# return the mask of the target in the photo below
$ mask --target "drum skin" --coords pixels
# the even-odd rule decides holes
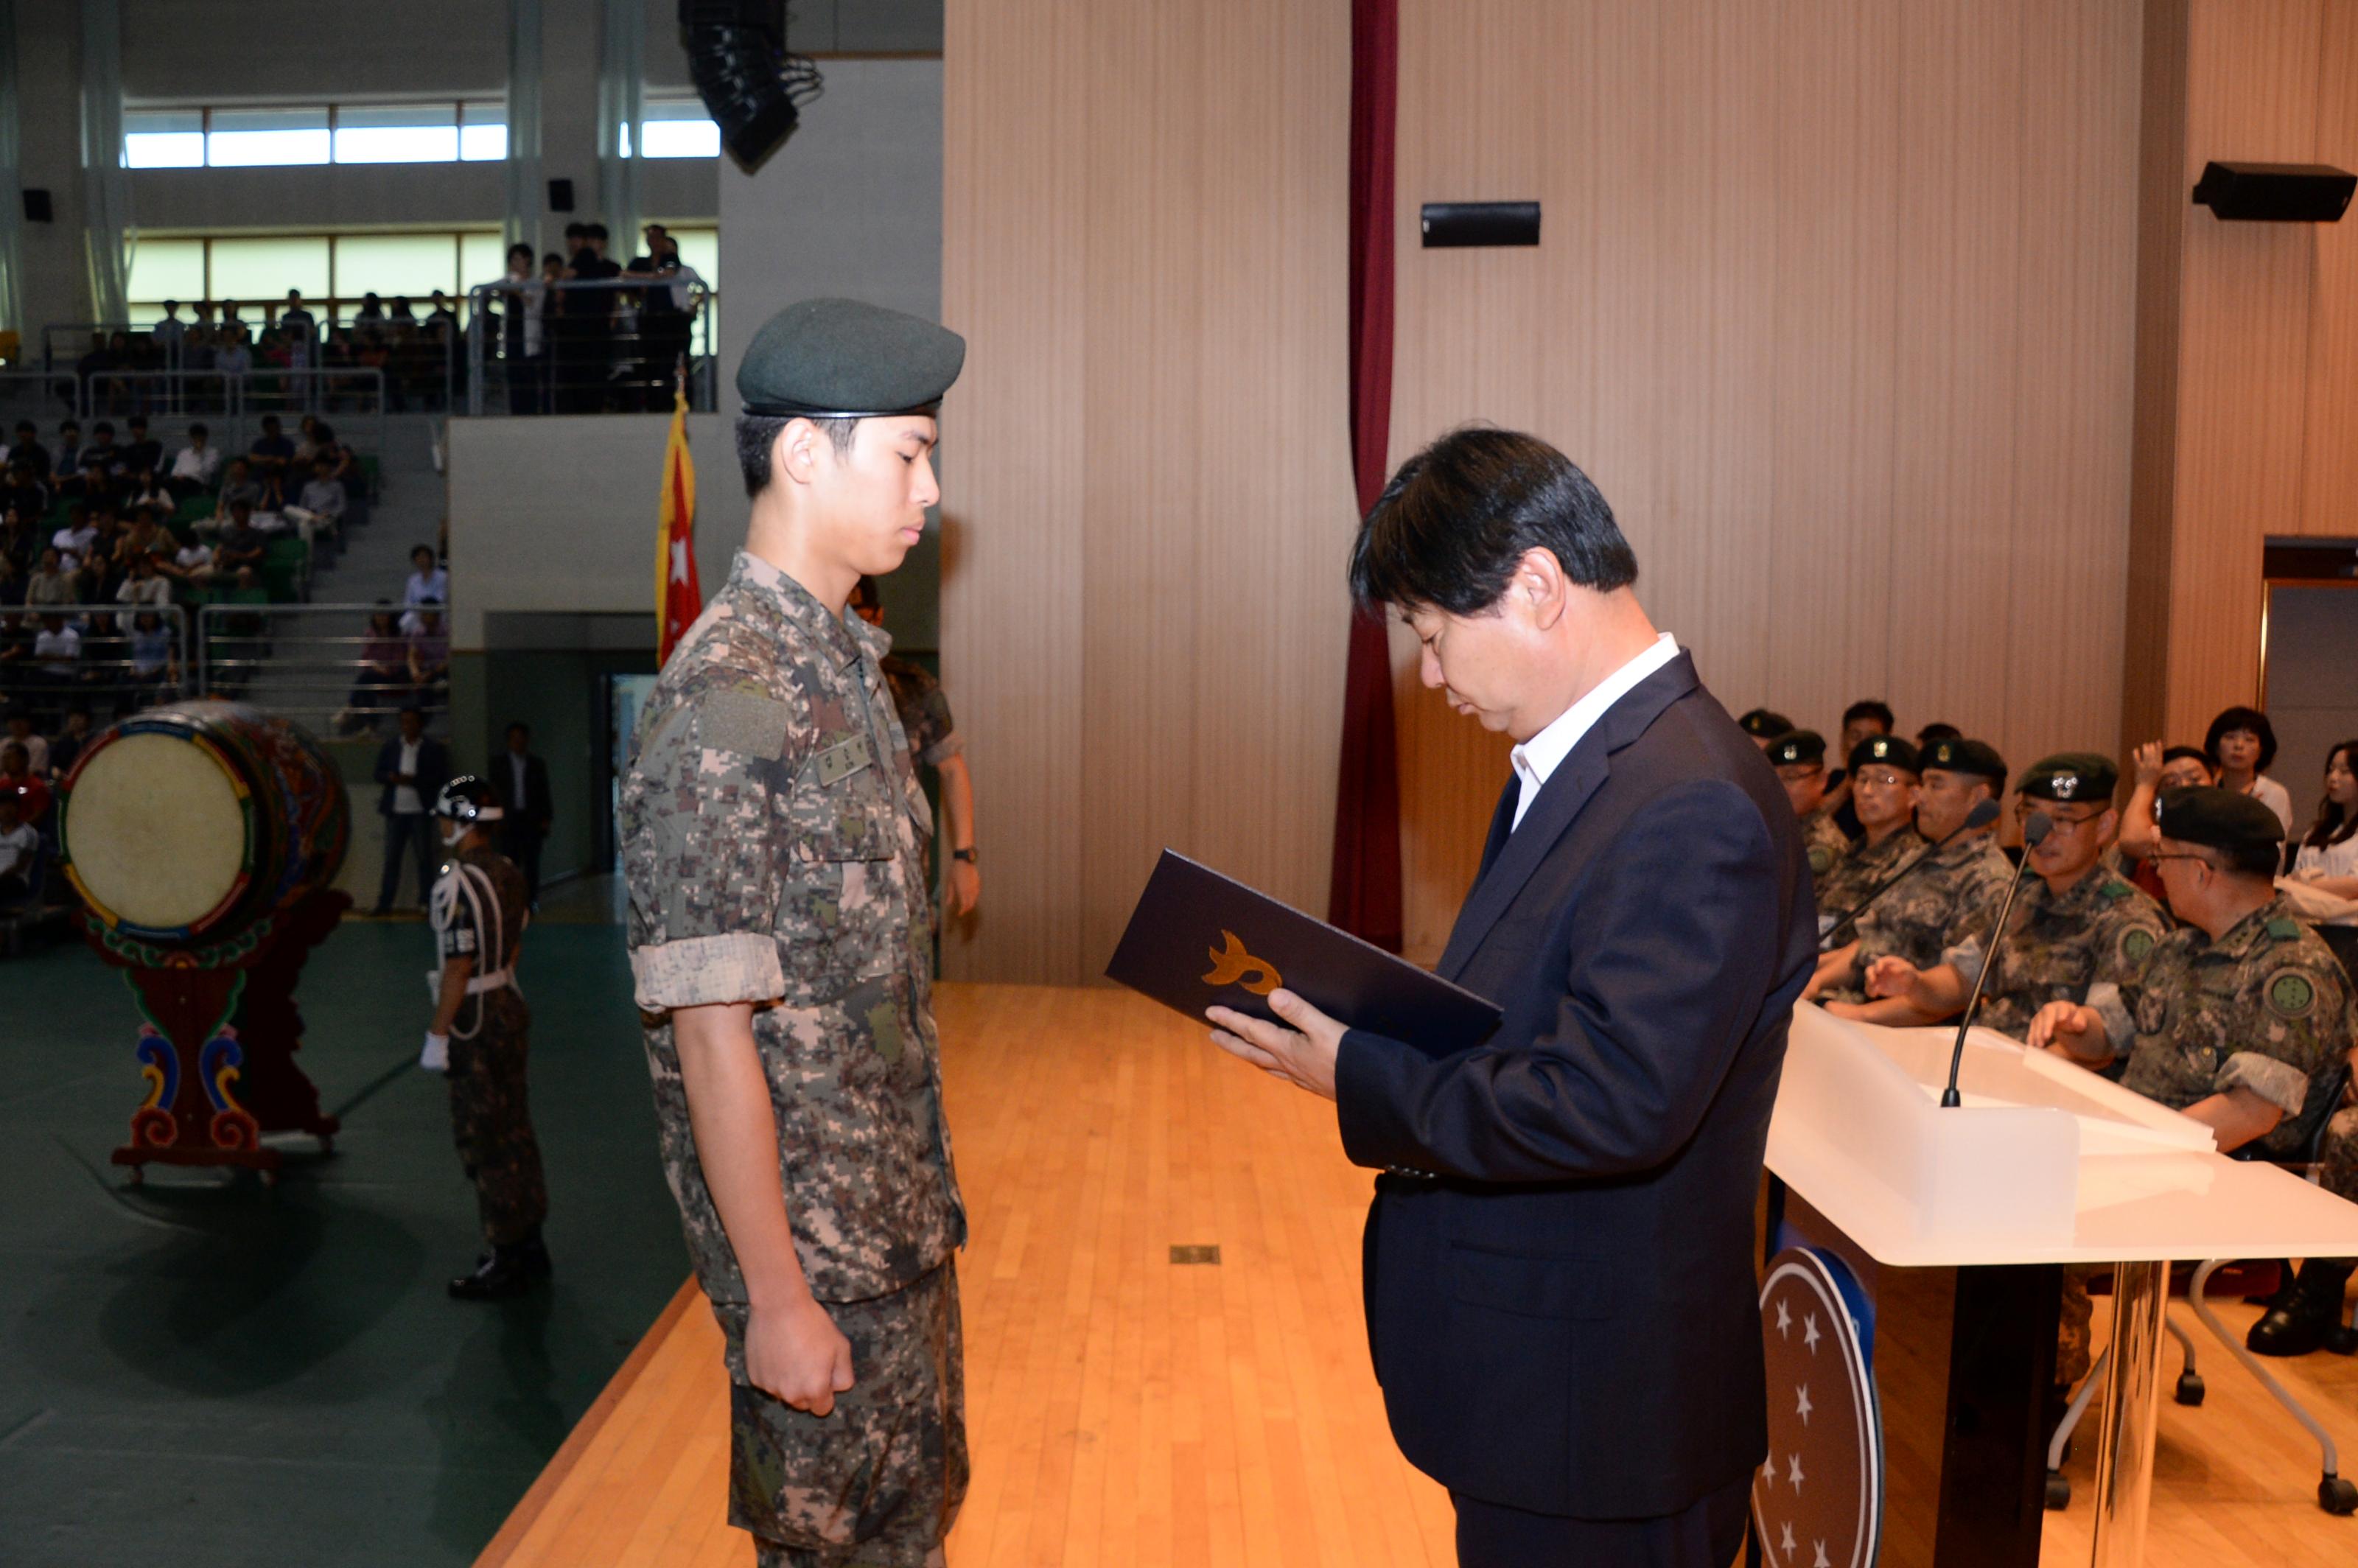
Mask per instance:
[[[337,876],[349,844],[350,807],[341,774],[311,738],[287,721],[243,705],[200,699],[147,709],[114,726],[87,745],[64,782],[59,821],[66,872],[97,920],[124,934],[157,944],[202,947],[231,939]]]

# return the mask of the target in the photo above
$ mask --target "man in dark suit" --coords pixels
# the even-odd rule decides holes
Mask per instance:
[[[432,885],[440,852],[430,814],[432,803],[451,774],[448,751],[442,742],[425,734],[424,711],[413,703],[400,710],[397,735],[381,746],[373,774],[380,790],[377,810],[384,820],[384,857],[379,895],[373,914],[389,914],[398,892],[405,849],[413,853],[416,863],[419,903],[423,906]]]
[[[1354,1162],[1380,1169],[1363,1250],[1371,1355],[1402,1453],[1452,1492],[1462,1564],[1725,1568],[1742,1542],[1750,1478],[1768,1445],[1752,1216],[1792,1004],[1813,967],[1814,906],[1793,812],[1762,752],[1700,685],[1690,658],[1651,625],[1631,590],[1638,565],[1601,494],[1564,456],[1528,435],[1466,428],[1404,463],[1362,526],[1351,568],[1357,599],[1398,610],[1422,642],[1422,676],[1458,709],[1519,742],[1476,877],[1439,971],[1503,1007],[1503,1024],[1484,1046],[1437,1058],[1372,1029],[1347,1029],[1282,989],[1270,999],[1289,1029],[1214,1009],[1217,1043],[1266,1070],[1336,1100],[1344,1148]]]
[[[505,733],[505,753],[491,771],[503,810],[498,852],[514,863],[525,875],[530,904],[536,909],[540,877],[541,849],[552,823],[553,811],[546,762],[530,752],[530,728],[522,721],[513,721]]]

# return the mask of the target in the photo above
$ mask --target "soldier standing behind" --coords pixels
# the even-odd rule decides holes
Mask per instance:
[[[489,783],[465,774],[447,783],[430,808],[449,858],[428,895],[428,917],[436,935],[439,969],[431,977],[438,1001],[421,1061],[448,1071],[456,1146],[467,1175],[475,1187],[486,1245],[473,1272],[449,1281],[449,1294],[462,1300],[500,1300],[518,1294],[548,1277],[552,1266],[540,1233],[547,1210],[546,1188],[525,1090],[530,1013],[514,984],[515,967],[530,914],[524,875],[490,846],[491,827],[503,816]]]
[[[1914,827],[1914,814],[1920,794],[1919,753],[1912,742],[1898,737],[1882,735],[1867,737],[1853,748],[1847,758],[1847,777],[1852,805],[1865,835],[1840,857],[1825,875],[1814,878],[1822,937],[1831,934],[1843,916],[1860,907],[1877,888],[1929,848]]]
[[[845,611],[860,577],[892,571],[921,537],[934,483],[935,407],[962,365],[964,341],[921,319],[843,299],[791,306],[761,329],[739,370],[738,454],[752,504],[747,539],[724,586],[680,642],[648,697],[622,800],[631,954],[666,1168],[698,1278],[724,1336],[731,1391],[730,1522],[751,1531],[764,1568],[938,1564],[968,1481],[955,1252],[967,1234],[945,1120],[930,992],[930,908],[921,849],[931,825],[879,662],[890,640]]]
[[[2086,1003],[2103,1016],[2115,1050],[2125,1052],[2134,1028],[2117,988],[2139,973],[2169,925],[2158,905],[2102,863],[2119,820],[2111,804],[2119,773],[2109,759],[2092,753],[2060,753],[2035,763],[2019,784],[2017,805],[2040,811],[2052,825],[2045,839],[2026,852],[2034,879],[2017,897],[2007,932],[1996,946],[1977,1022],[2019,1041],[2040,1007],[2058,1000]],[[1898,1024],[1931,1023],[1961,1011],[1980,973],[1987,943],[1975,935],[1945,962],[1922,970],[1894,955],[1871,965],[1865,979],[1867,994],[1890,1007],[1876,1012],[1876,1021]]]
[[[1937,741],[1921,754],[1922,770],[1916,815],[1917,828],[1934,846],[1907,878],[1858,916],[1854,940],[1824,956],[1806,994],[1832,996],[1829,1011],[1869,1022],[1882,1022],[1887,1003],[1867,1004],[1863,988],[1865,972],[1878,958],[1896,955],[1920,969],[1953,959],[1996,914],[1996,903],[2014,869],[1996,846],[1991,827],[1965,827],[1974,807],[2004,793],[2006,766],[1996,750],[1977,741],[1948,739]]]
[[[1796,730],[1770,742],[1765,753],[1775,769],[1799,819],[1808,864],[1814,886],[1822,883],[1852,846],[1848,836],[1833,822],[1832,813],[1825,808],[1826,777],[1823,762],[1825,740],[1813,730]]]
[[[2212,1127],[2222,1153],[2256,1141],[2270,1159],[2301,1154],[2320,1119],[2333,1111],[2317,1090],[2351,1054],[2358,1028],[2347,977],[2320,937],[2298,921],[2272,882],[2285,832],[2278,815],[2255,797],[2213,786],[2169,790],[2158,799],[2158,838],[2153,854],[2182,926],[2160,943],[2138,980],[2121,989],[2136,1030],[2124,1085]],[[2331,1336],[2351,1266],[2345,1259],[2308,1261],[2294,1289],[2255,1325],[2246,1342],[2257,1352],[2288,1356],[2314,1348]],[[2102,1016],[2087,1007],[2057,1001],[2033,1019],[2028,1044],[2053,1049],[2085,1065],[2096,1065],[2112,1051]],[[2358,1195],[2358,1171],[2341,1167],[2347,1152],[2329,1142],[2324,1184],[2343,1196]]]

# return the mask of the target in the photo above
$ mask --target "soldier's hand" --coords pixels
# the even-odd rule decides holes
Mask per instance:
[[[1896,956],[1885,956],[1871,962],[1866,968],[1864,988],[1868,997],[1877,999],[1909,996],[1921,976],[1917,968],[1903,958]]]
[[[979,869],[969,861],[952,860],[947,877],[946,907],[948,914],[954,918],[962,916],[973,911],[979,905]]]
[[[837,1394],[852,1389],[854,1380],[850,1345],[820,1304],[806,1295],[798,1303],[749,1312],[745,1342],[747,1373],[750,1382],[792,1407],[820,1418],[831,1413]]]
[[[2092,1029],[2101,1037],[2104,1033],[2102,1017],[2092,1009],[2065,1000],[2047,1003],[2032,1019],[2026,1034],[2026,1044],[2029,1049],[2051,1049],[2076,1062],[2083,1059],[2078,1048]]]
[[[2150,786],[2157,784],[2161,777],[2164,748],[2160,741],[2152,741],[2138,746],[2133,753],[2134,778],[2136,785]]]

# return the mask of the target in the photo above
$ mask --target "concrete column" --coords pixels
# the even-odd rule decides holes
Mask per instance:
[[[27,358],[39,353],[39,328],[49,323],[89,319],[91,311],[89,279],[82,245],[83,185],[80,157],[80,81],[79,15],[74,5],[21,5],[16,9],[22,183],[27,189],[48,189],[52,204],[52,222],[23,225],[25,342]]]

